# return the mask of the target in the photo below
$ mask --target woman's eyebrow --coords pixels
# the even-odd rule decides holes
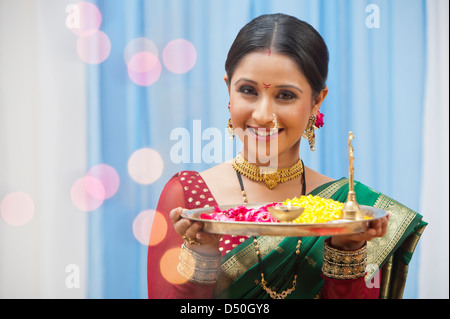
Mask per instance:
[[[303,94],[303,91],[298,87],[294,85],[278,85],[280,86],[276,86],[276,88],[292,88],[297,90],[301,93]]]
[[[297,90],[301,93],[303,94],[303,91],[298,87],[294,85],[278,85],[280,86],[276,86],[276,88],[292,88]],[[258,85],[258,82],[255,81],[247,78],[241,78],[235,82],[235,85],[242,81],[247,82],[254,83],[252,84]]]
[[[259,84],[255,81],[250,79],[245,78],[241,78],[235,82],[235,86],[236,85],[240,82],[243,81],[252,83],[256,85]]]

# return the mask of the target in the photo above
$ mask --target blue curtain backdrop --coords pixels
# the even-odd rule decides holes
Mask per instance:
[[[141,211],[156,208],[159,195],[166,181],[179,170],[190,169],[201,171],[215,164],[206,161],[196,152],[209,143],[207,136],[202,139],[195,134],[196,124],[201,123],[200,133],[211,127],[221,132],[224,148],[221,161],[231,158],[225,150],[229,142],[224,130],[228,119],[228,93],[223,80],[225,59],[230,46],[240,28],[259,14],[280,12],[293,15],[312,24],[323,36],[330,50],[329,94],[321,110],[325,115],[325,126],[317,131],[316,150],[313,154],[302,142],[301,155],[306,165],[334,178],[348,175],[347,139],[348,131],[354,131],[355,165],[355,178],[416,210],[419,206],[422,122],[426,52],[425,25],[425,5],[423,0],[348,0],[344,1],[276,0],[95,0],[103,18],[100,29],[107,34],[111,42],[110,56],[101,64],[87,66],[88,82],[88,110],[89,166],[105,163],[115,168],[120,176],[120,188],[115,196],[105,201],[104,206],[89,214],[88,298],[147,298],[146,266],[147,247],[136,240],[133,234],[133,221]],[[131,39],[146,37],[156,45],[159,55],[170,41],[181,38],[193,43],[197,54],[195,66],[188,72],[176,75],[163,66],[159,80],[150,86],[139,86],[130,80],[124,58],[124,49]],[[128,161],[135,151],[145,147],[155,150],[161,155],[164,165],[163,173],[155,182],[147,185],[136,183],[128,173]],[[190,135],[190,163],[178,163],[169,155],[177,140],[170,139],[171,132],[183,127]],[[413,257],[405,298],[417,297],[417,263]],[[379,9],[379,26],[367,21],[374,12],[370,4]]]

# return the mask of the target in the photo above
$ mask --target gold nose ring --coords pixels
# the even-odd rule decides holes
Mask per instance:
[[[274,129],[278,132],[279,129],[278,124],[277,117],[275,113],[272,113],[273,117],[274,118],[272,122],[274,123]]]

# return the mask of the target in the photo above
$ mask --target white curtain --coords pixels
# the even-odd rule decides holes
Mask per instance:
[[[449,147],[449,0],[427,0],[427,71],[423,131],[423,156],[421,213],[429,224],[420,242],[419,298],[449,298]]]
[[[9,194],[19,192],[27,194],[35,205],[32,217],[26,224],[15,226],[0,217],[0,298],[81,298],[85,297],[86,257],[86,216],[71,203],[70,192],[72,183],[85,173],[86,160],[85,85],[84,66],[76,54],[76,38],[71,31],[64,27],[65,8],[71,1],[51,0],[0,0],[0,202]]]

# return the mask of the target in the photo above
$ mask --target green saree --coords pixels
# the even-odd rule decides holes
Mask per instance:
[[[368,244],[368,258],[366,272],[366,281],[370,280],[374,275],[377,269],[383,268],[380,284],[380,298],[402,298],[409,264],[418,241],[427,224],[422,221],[422,216],[386,196],[367,187],[359,182],[355,182],[355,190],[359,204],[380,208],[390,213],[388,232],[384,237],[371,240]],[[269,297],[260,284],[261,277],[252,238],[249,239],[224,256],[221,263],[219,279],[216,285],[214,296],[220,298],[240,299],[245,298],[255,299]],[[274,290],[281,291],[291,287],[294,274],[295,251],[298,239],[294,237],[276,237],[264,236],[257,239],[263,259],[265,278],[269,286]],[[299,266],[296,290],[286,298],[303,299],[320,298],[320,293],[324,280],[321,276],[321,271],[324,248],[324,240],[328,237],[303,237],[300,254],[301,262]],[[348,179],[344,178],[328,183],[314,190],[311,194],[343,202],[347,200],[348,188]]]

